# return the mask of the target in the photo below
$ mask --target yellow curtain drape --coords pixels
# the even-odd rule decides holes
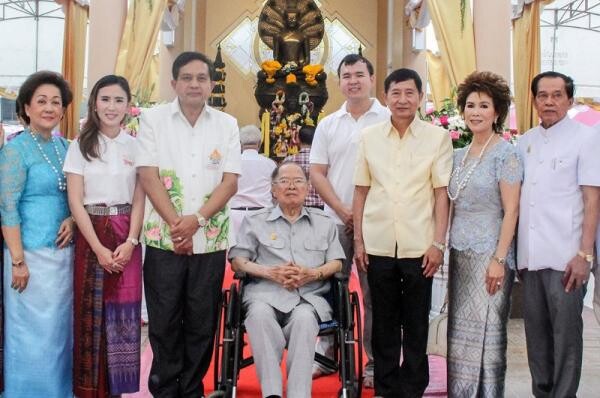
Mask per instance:
[[[451,97],[452,90],[448,74],[447,74],[446,69],[441,57],[432,53],[431,51],[427,51],[426,56],[428,79],[434,103],[436,109],[440,109],[444,99]]]
[[[128,79],[132,93],[139,99],[139,95],[148,95],[153,83],[156,91],[158,84],[158,62],[153,60],[158,34],[164,11],[167,6],[168,0],[134,0],[129,8],[121,41],[115,69],[115,73]]]
[[[513,64],[514,86],[514,98],[517,121],[517,127],[520,134],[524,133],[538,123],[538,117],[537,113],[533,107],[533,95],[530,89],[530,84],[534,77],[540,72],[541,64],[540,29],[540,17],[541,7],[554,1],[555,0],[535,0],[534,2],[525,5],[521,17],[517,19],[513,20]]]
[[[462,82],[467,75],[476,70],[476,59],[472,17],[470,8],[467,1],[464,18],[464,29],[461,28],[461,13],[459,0],[427,0],[428,8],[434,28],[443,63],[445,67],[451,86],[455,87]]]
[[[61,124],[61,131],[66,138],[73,139],[79,132],[79,118],[81,105],[83,98],[83,85],[85,66],[85,60],[88,13],[88,8],[80,5],[73,0],[68,0],[63,2],[65,17],[65,22],[63,48],[62,73],[64,78],[69,82],[73,93],[73,99],[72,104],[68,107]]]

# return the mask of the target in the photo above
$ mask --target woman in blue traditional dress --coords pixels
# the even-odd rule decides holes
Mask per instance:
[[[64,165],[67,176],[69,203],[79,230],[75,243],[74,304],[74,395],[79,398],[105,398],[138,391],[140,383],[140,342],[142,281],[142,257],[138,239],[141,230],[144,208],[144,192],[137,182],[134,161],[135,139],[120,128],[129,109],[131,94],[127,80],[121,76],[109,75],[101,78],[91,90],[88,105],[88,116],[78,139],[71,144]]]
[[[503,78],[490,72],[474,72],[458,88],[458,106],[474,139],[468,147],[455,151],[453,170],[447,192],[453,204],[453,216],[450,234],[449,315],[448,324],[448,397],[503,397],[506,367],[507,327],[515,265],[513,240],[518,214],[520,190],[523,173],[523,164],[516,147],[501,138],[502,124],[508,114],[510,103],[510,89]]]
[[[11,140],[0,152],[0,211],[4,244],[4,329],[5,343],[4,358],[5,398],[32,397],[63,398],[72,396],[72,336],[73,252],[71,241],[73,234],[73,223],[67,203],[66,181],[62,168],[68,144],[65,139],[53,136],[52,132],[59,123],[72,99],[72,94],[68,84],[57,72],[41,71],[31,75],[22,85],[16,101],[18,117],[28,126],[22,133]]]
[[[3,250],[0,250],[0,396],[4,389],[3,368],[4,353],[3,352],[4,343],[3,336],[3,281],[3,272],[2,268],[3,266],[2,255]],[[5,133],[1,121],[0,122],[0,150],[4,143]],[[2,240],[2,236],[0,232],[0,245],[3,245]]]

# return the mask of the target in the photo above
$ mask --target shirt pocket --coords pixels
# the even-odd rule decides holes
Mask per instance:
[[[326,255],[328,247],[328,241],[324,238],[320,238],[316,237],[314,238],[306,239],[304,242],[304,246],[306,253],[307,262],[306,266],[310,267],[314,267],[322,265],[326,262]]]
[[[551,166],[553,173],[553,181],[558,190],[565,189],[570,190],[577,185],[577,158],[570,156],[558,156],[551,161]]]

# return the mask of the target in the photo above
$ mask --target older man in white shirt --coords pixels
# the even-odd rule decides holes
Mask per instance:
[[[230,202],[232,223],[234,234],[238,233],[241,224],[246,215],[261,209],[271,207],[273,204],[271,189],[271,175],[276,167],[276,163],[267,157],[258,153],[262,139],[262,134],[258,127],[251,125],[246,125],[240,129],[240,142],[242,151],[241,158],[241,169],[242,173],[238,180],[238,190]]]
[[[541,124],[527,132],[519,141],[519,148],[524,160],[525,170],[520,207],[520,217],[518,235],[518,265],[524,284],[524,317],[529,365],[532,378],[532,393],[537,397],[575,397],[580,379],[582,360],[582,314],[586,285],[594,259],[594,247],[600,202],[600,136],[590,128],[570,119],[566,113],[573,103],[574,85],[572,78],[556,72],[544,72],[533,79],[531,88],[535,99],[534,105],[541,119]]]

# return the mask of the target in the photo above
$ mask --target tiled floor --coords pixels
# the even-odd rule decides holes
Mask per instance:
[[[522,319],[511,319],[508,328],[508,365],[505,398],[520,398],[532,396],[530,384],[531,380],[527,362],[524,327]],[[578,398],[595,398],[600,396],[600,327],[591,309],[586,308],[583,315],[584,319],[584,345],[583,366]],[[143,348],[148,344],[147,337],[147,327],[143,327],[142,332]]]
[[[524,327],[522,319],[511,319],[508,328],[508,365],[505,397],[510,398],[519,398],[531,396],[531,379],[527,362]],[[584,324],[584,342],[583,365],[578,397],[583,398],[594,398],[600,396],[600,327],[591,309],[587,308],[583,312]]]

